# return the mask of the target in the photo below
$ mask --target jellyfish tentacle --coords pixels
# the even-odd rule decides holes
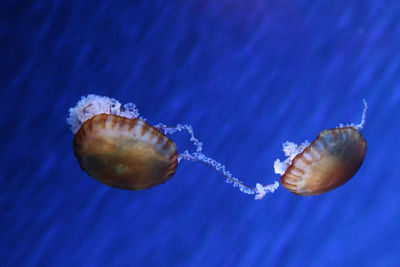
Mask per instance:
[[[69,118],[68,116],[67,121],[73,133],[76,134],[81,127],[83,123],[91,118],[96,115],[103,114],[101,113],[108,114],[118,115],[130,119],[138,118],[143,120],[147,120],[140,116],[135,104],[131,103],[125,104],[123,109],[121,109],[121,103],[115,99],[103,96],[93,95],[95,94],[90,94],[86,96],[82,96],[79,102],[74,107],[69,109]]]
[[[225,166],[213,159],[199,152],[191,154],[186,150],[183,154],[178,154],[178,157],[193,161],[204,165],[216,171],[222,175],[227,178],[225,182],[230,183],[235,187],[238,187],[241,192],[248,194],[255,194],[255,199],[259,200],[263,199],[267,192],[273,193],[279,186],[279,183],[276,181],[272,184],[263,185],[258,182],[255,187],[250,186],[244,183],[234,176],[227,170]]]
[[[259,183],[256,184],[256,193],[257,191],[255,198],[256,200],[260,200],[263,199],[267,192],[273,193],[279,186],[279,182],[277,181],[276,180],[273,184],[269,184],[263,185]]]
[[[155,127],[161,130],[166,134],[174,134],[183,130],[187,131],[190,136],[190,140],[196,148],[196,152],[201,152],[202,150],[203,143],[198,140],[200,139],[196,138],[196,137],[192,126],[188,124],[178,124],[175,126],[168,126],[162,123],[158,123],[158,124],[153,127]]]
[[[191,161],[197,162],[206,166],[216,171],[227,178],[233,182],[240,184],[240,185],[248,188],[254,190],[256,190],[256,188],[250,186],[245,184],[239,180],[235,178],[230,176],[231,175],[226,174],[226,171],[224,172],[214,168],[213,166],[206,162],[198,160],[197,158],[186,155],[180,154],[177,155],[188,160],[193,160]]]
[[[356,126],[359,130],[363,129],[365,125],[367,117],[367,113],[368,107],[366,100],[364,98],[362,99],[364,107],[362,115],[361,122],[357,125]]]
[[[349,126],[357,128],[358,130],[362,130],[364,127],[366,123],[367,117],[368,105],[365,99],[363,98],[362,100],[364,108],[363,109],[361,120],[362,121],[358,124],[353,123],[347,124],[340,123],[338,127],[336,128],[340,128],[349,127]]]
[[[84,113],[86,113],[86,109],[90,107],[91,105],[92,107],[92,103],[90,103],[84,107],[82,111]]]
[[[256,194],[255,199],[260,201],[265,196],[268,191],[272,193],[278,188],[279,184],[276,180],[274,184],[262,186],[260,183],[257,183],[255,187],[249,186],[242,182],[237,178],[232,176],[230,172],[226,170],[226,167],[213,159],[207,156],[202,153],[202,149],[203,143],[199,141],[196,137],[192,126],[187,124],[177,124],[177,126],[172,127],[161,123],[154,126],[165,134],[173,134],[184,130],[188,132],[191,137],[190,140],[196,148],[196,152],[190,154],[187,150],[182,154],[178,154],[178,163],[182,158],[187,160],[197,162],[206,166],[216,171],[225,177],[227,183],[231,183],[234,187],[238,187],[241,192],[248,194]]]

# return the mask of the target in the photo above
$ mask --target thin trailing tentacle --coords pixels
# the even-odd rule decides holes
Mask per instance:
[[[366,123],[367,117],[368,104],[367,103],[365,99],[362,99],[363,104],[364,106],[361,121],[359,124],[352,123],[350,124],[346,124],[346,125],[341,123],[338,127],[346,127],[350,126],[358,128],[358,130],[359,130],[363,129]]]
[[[365,99],[362,99],[364,107],[363,111],[362,116],[361,122],[357,125],[356,126],[359,130],[363,129],[363,128],[365,125],[367,117],[367,113],[368,107],[367,103]]]
[[[279,184],[276,180],[273,184],[263,185],[258,182],[254,188],[245,184],[237,178],[233,176],[229,170],[226,170],[226,167],[222,164],[211,158],[199,152],[197,152],[190,154],[187,150],[182,154],[180,154],[179,157],[188,160],[200,163],[216,171],[222,175],[226,177],[226,182],[231,184],[235,187],[239,188],[240,191],[247,194],[255,194],[255,199],[259,200],[263,199],[265,195],[269,192],[273,193],[279,186]]]
[[[257,183],[255,187],[248,186],[232,175],[230,171],[226,170],[226,167],[220,163],[202,153],[203,143],[199,141],[196,137],[192,126],[185,124],[179,124],[174,127],[167,126],[164,124],[160,123],[154,126],[166,134],[173,134],[185,130],[189,133],[191,137],[190,140],[196,148],[196,152],[190,154],[187,150],[177,156],[179,163],[181,159],[197,162],[206,166],[216,171],[222,175],[226,177],[226,182],[231,184],[235,187],[239,188],[240,191],[247,194],[255,194],[255,199],[258,200],[263,199],[267,192],[273,192],[279,187],[279,183],[276,180],[274,184],[268,185],[264,185]]]

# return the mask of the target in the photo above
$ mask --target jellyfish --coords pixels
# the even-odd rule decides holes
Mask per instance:
[[[283,150],[287,159],[282,162],[278,159],[274,162],[275,173],[282,175],[280,180],[283,187],[295,194],[303,196],[310,196],[328,192],[344,184],[354,176],[362,165],[366,155],[367,149],[367,142],[362,135],[360,131],[364,126],[366,122],[367,104],[363,98],[364,108],[361,121],[358,125],[351,124],[347,126],[340,124],[338,128],[323,130],[311,144],[307,140],[300,145],[288,141],[283,144]]]
[[[70,109],[67,121],[74,135],[73,146],[75,155],[82,169],[90,176],[102,183],[111,187],[128,190],[144,190],[165,183],[174,176],[180,163],[181,159],[200,163],[211,168],[226,177],[226,182],[230,183],[244,193],[255,195],[255,199],[260,200],[269,192],[274,192],[279,186],[278,182],[271,184],[264,185],[257,183],[255,187],[248,186],[232,175],[230,171],[222,164],[202,153],[202,143],[195,136],[192,126],[187,124],[179,124],[173,128],[161,123],[154,125],[149,124],[146,119],[140,116],[135,104],[129,103],[122,106],[120,102],[115,99],[91,94],[87,96],[83,96],[76,106]],[[190,140],[196,148],[195,152],[190,153],[186,150],[179,154],[175,142],[168,136],[181,131],[187,131],[190,136]]]

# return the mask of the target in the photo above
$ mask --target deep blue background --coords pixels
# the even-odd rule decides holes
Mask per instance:
[[[0,178],[0,266],[400,266],[399,134],[400,130],[400,6],[399,1],[341,1],[223,0],[217,1],[195,0],[180,1],[154,0],[132,1],[128,5],[118,1],[6,1],[1,4],[0,45],[1,161]],[[330,193],[312,197],[295,196],[282,187],[259,202],[224,183],[224,178],[201,165],[182,161],[174,178],[165,184],[146,191],[132,192],[110,188],[90,178],[81,170],[72,150],[73,135],[66,124],[67,110],[88,93],[111,96],[125,102],[135,102],[142,115],[152,123],[162,122],[168,125],[191,123],[204,144],[204,152],[227,165],[235,175],[252,185],[257,182],[270,183],[279,178],[273,171],[273,160],[284,157],[280,145],[287,140],[298,142],[314,139],[319,132],[342,123],[359,122],[362,110],[361,98],[365,97],[369,104],[368,120],[363,133],[369,145],[366,160],[354,179]],[[182,152],[187,146],[187,134],[172,136]]]

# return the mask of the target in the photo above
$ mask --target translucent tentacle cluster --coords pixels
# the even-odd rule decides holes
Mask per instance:
[[[284,161],[280,161],[280,159],[277,159],[274,163],[274,170],[276,174],[278,174],[283,175],[286,171],[288,167],[292,164],[292,160],[299,154],[303,152],[305,148],[309,146],[310,144],[308,140],[306,140],[300,145],[298,145],[292,142],[287,141],[283,143],[282,148],[286,157],[287,157]]]
[[[75,107],[69,109],[69,117],[67,118],[67,122],[74,134],[78,131],[84,122],[89,119],[96,115],[104,113],[107,114],[113,114],[132,119],[133,118],[141,118],[135,104],[131,103],[125,104],[123,107],[118,100],[104,96],[100,96],[91,94],[87,96],[82,96],[81,100],[77,103]]]

